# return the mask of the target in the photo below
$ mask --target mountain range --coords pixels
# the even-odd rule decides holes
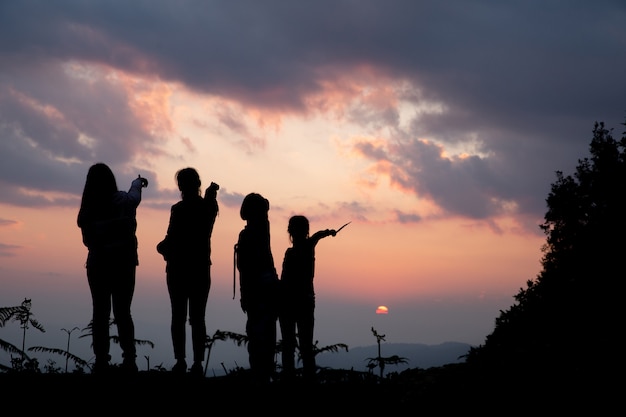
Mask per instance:
[[[395,365],[388,364],[385,368],[386,372],[400,372],[407,369],[419,368],[424,369],[442,366],[447,364],[464,362],[463,355],[467,354],[472,345],[458,342],[445,342],[437,345],[406,343],[386,343],[380,345],[380,356],[384,358],[395,356],[406,359],[406,363],[402,363]],[[343,350],[336,352],[327,352],[319,353],[316,357],[317,366],[338,369],[352,369],[356,371],[367,371],[370,358],[375,359],[378,355],[378,345],[366,346],[351,348],[347,351]]]

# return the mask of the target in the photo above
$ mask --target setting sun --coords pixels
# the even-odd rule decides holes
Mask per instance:
[[[388,314],[388,308],[385,306],[378,306],[376,310],[376,314]]]

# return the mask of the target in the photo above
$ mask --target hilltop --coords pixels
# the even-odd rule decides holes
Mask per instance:
[[[434,367],[440,367],[448,364],[464,362],[462,356],[468,353],[472,346],[466,343],[454,342],[447,342],[433,345],[415,343],[381,343],[381,357],[396,355],[406,359],[406,363],[388,366],[385,373],[390,372],[399,372],[413,368],[427,369]],[[324,352],[317,355],[316,360],[318,366],[339,369],[352,369],[358,371],[367,371],[368,359],[378,357],[378,345],[351,347],[348,351],[340,350],[333,352]]]
[[[50,412],[62,406],[64,414],[75,415],[84,414],[85,409],[96,409],[100,413],[196,412],[201,409],[210,412],[271,412],[278,415],[293,414],[295,410],[305,410],[310,414],[349,412],[375,413],[427,413],[431,411],[439,414],[479,412],[483,415],[515,414],[525,411],[559,412],[576,411],[591,406],[596,413],[613,408],[619,398],[606,379],[597,379],[590,375],[579,377],[568,375],[523,375],[507,374],[473,368],[463,363],[425,369],[408,369],[390,378],[379,379],[374,374],[338,369],[320,370],[318,384],[306,384],[299,380],[287,384],[277,381],[265,386],[254,385],[248,380],[246,371],[220,377],[194,378],[187,375],[182,377],[163,371],[142,371],[132,376],[114,375],[104,378],[89,374],[58,374],[6,373],[0,374],[0,386],[5,394],[3,398],[4,407],[19,405],[26,412]]]

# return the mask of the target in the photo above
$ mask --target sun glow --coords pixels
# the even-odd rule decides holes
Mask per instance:
[[[376,314],[388,314],[388,307],[384,306],[380,305],[382,306],[378,306],[376,310]]]

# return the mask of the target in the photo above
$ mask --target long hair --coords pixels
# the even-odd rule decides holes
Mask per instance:
[[[83,191],[78,219],[78,225],[80,226],[88,220],[100,219],[107,213],[113,198],[118,189],[115,177],[109,166],[103,163],[96,163],[89,168],[86,179]]]
[[[198,172],[194,168],[188,167],[180,170],[176,173],[176,180],[183,199],[193,196],[200,195],[201,181]]]

